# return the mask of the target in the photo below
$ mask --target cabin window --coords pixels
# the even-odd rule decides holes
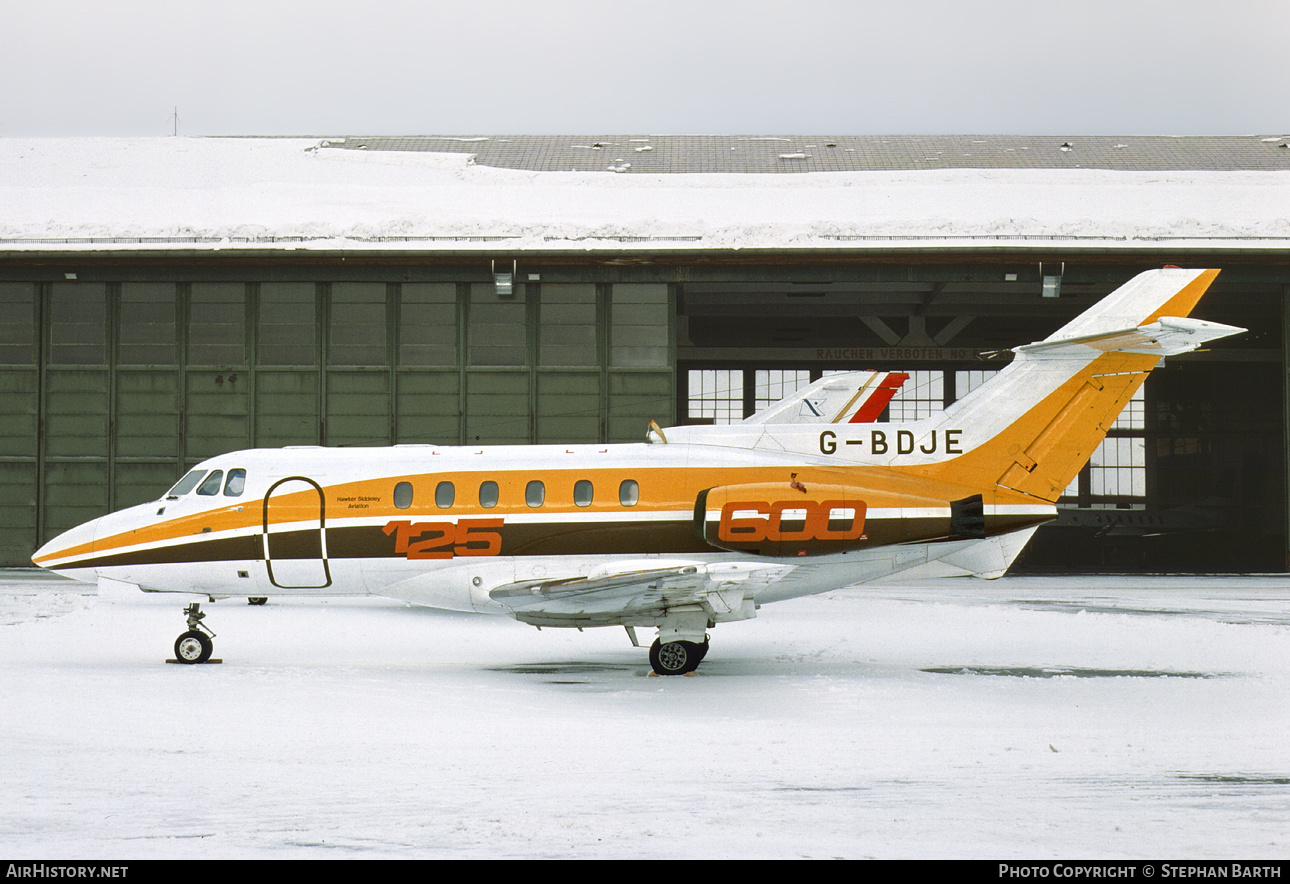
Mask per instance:
[[[168,499],[173,499],[188,493],[193,490],[200,481],[206,474],[206,470],[192,470],[181,479],[166,495]]]
[[[486,508],[491,508],[497,505],[499,498],[498,486],[496,482],[492,481],[487,481],[481,484],[479,491],[479,499],[480,505]]]
[[[639,500],[639,490],[638,483],[634,480],[625,480],[620,484],[619,495],[621,505],[628,507],[635,506]]]
[[[585,480],[579,480],[574,487],[574,501],[577,506],[582,507],[588,506],[593,502],[594,490],[592,482]]]
[[[435,501],[437,506],[442,509],[450,508],[454,504],[455,498],[455,487],[453,483],[448,481],[438,483],[436,487],[435,494]]]
[[[222,485],[223,475],[223,470],[215,470],[210,473],[197,489],[197,494],[201,495],[210,496],[218,494]]]
[[[536,508],[543,505],[545,497],[545,492],[544,483],[540,481],[535,480],[529,482],[526,487],[525,497],[527,506]]]
[[[245,488],[246,469],[237,468],[229,471],[227,480],[224,487],[224,496],[236,497],[241,496]]]
[[[408,482],[400,482],[395,485],[393,496],[393,501],[396,508],[402,509],[406,509],[410,507],[413,501],[414,495],[414,490],[412,484]]]

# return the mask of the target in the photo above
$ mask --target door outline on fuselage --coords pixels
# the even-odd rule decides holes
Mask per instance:
[[[264,498],[262,540],[264,560],[269,580],[274,587],[285,589],[322,589],[330,586],[332,582],[327,553],[324,492],[320,484],[306,476],[290,476],[277,481],[267,490]],[[279,574],[275,576],[272,553],[271,532],[271,499],[278,488],[289,482],[302,482],[311,486],[318,494],[317,526],[318,536],[317,558],[311,556],[291,558],[279,555]],[[313,567],[301,568],[299,575],[284,576],[284,572],[297,570],[281,567],[285,562],[316,562],[321,565],[321,574]],[[278,576],[282,576],[285,582],[279,582]],[[290,522],[302,521],[291,517]],[[294,491],[288,493],[303,493]],[[306,583],[305,577],[310,578]]]

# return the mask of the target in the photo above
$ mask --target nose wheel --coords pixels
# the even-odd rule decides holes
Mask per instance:
[[[207,616],[200,609],[199,603],[194,602],[184,609],[187,620],[188,630],[177,638],[174,645],[175,658],[172,662],[187,664],[195,664],[220,661],[211,661],[214,633],[200,622]]]

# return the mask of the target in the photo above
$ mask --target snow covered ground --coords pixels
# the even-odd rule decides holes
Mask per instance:
[[[330,149],[319,139],[191,138],[0,139],[0,245],[4,250],[77,249],[440,249],[497,251],[499,244],[528,251],[582,249],[844,249],[966,246],[1046,241],[1055,246],[1134,247],[1144,238],[1216,248],[1290,248],[1290,172],[1127,172],[1100,170],[957,170],[783,174],[617,174],[610,171],[528,172],[473,165],[471,155]]]
[[[283,601],[256,608],[231,600],[205,605],[222,665],[166,665],[187,598],[95,589],[29,571],[0,574],[0,853],[46,859],[245,857],[670,857],[1287,858],[1290,850],[1290,578],[1084,578],[957,581],[861,588],[765,607],[756,620],[717,627],[711,653],[694,678],[650,678],[644,651],[631,648],[622,630],[538,631],[508,620],[415,609],[380,600]]]

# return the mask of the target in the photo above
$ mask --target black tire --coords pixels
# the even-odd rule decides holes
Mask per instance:
[[[206,634],[199,631],[193,630],[184,633],[176,639],[174,649],[176,658],[180,663],[193,664],[205,663],[210,657],[213,651],[213,644],[211,640]]]
[[[248,597],[248,604],[254,606],[262,606],[266,604],[268,600],[267,597]]]
[[[657,638],[651,646],[649,656],[651,667],[657,675],[683,675],[696,669],[703,656],[699,653],[700,646],[691,642],[680,641],[663,644]]]

